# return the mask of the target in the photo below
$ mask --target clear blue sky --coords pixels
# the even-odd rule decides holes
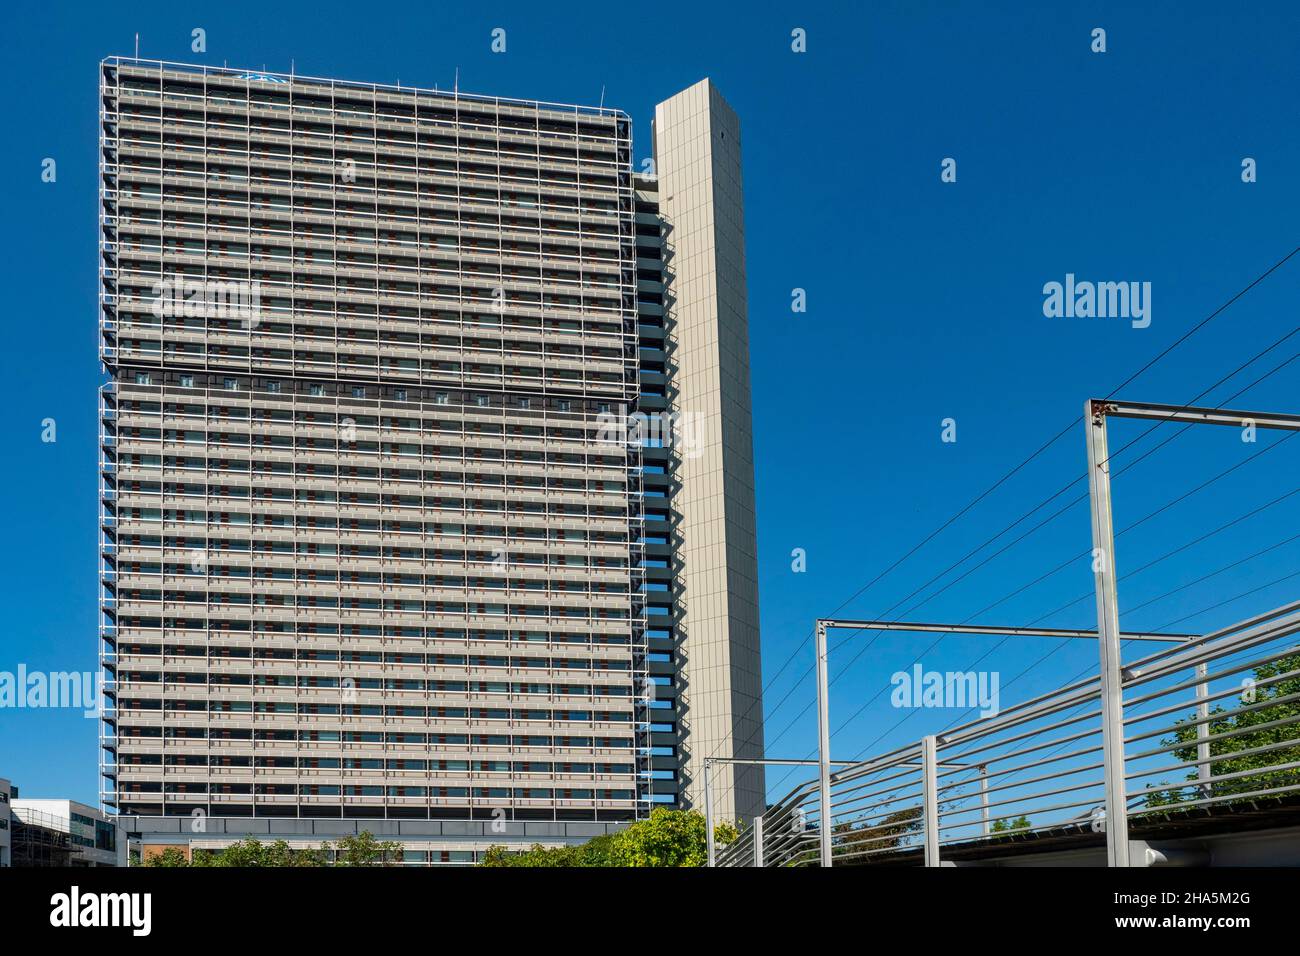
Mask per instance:
[[[803,757],[815,743],[808,679],[810,622],[828,613],[1079,414],[1085,397],[1105,394],[1300,243],[1300,12],[1291,4],[1252,3],[1248,12],[1211,3],[1078,4],[906,2],[869,5],[668,3],[579,5],[358,3],[25,5],[6,11],[3,66],[8,89],[1,258],[6,274],[4,465],[0,579],[7,619],[0,635],[0,669],[93,670],[96,658],[96,62],[106,54],[130,54],[138,30],[144,56],[297,72],[423,86],[450,86],[457,65],[464,91],[572,102],[606,102],[636,117],[637,159],[646,156],[653,103],[708,75],[742,116],[765,670],[768,681],[797,648],[795,659],[767,691],[770,755]],[[1300,255],[1123,391],[1132,400],[1184,402],[1300,323]],[[1083,431],[1078,428],[840,614],[874,617],[1083,471]],[[28,794],[96,799],[96,726],[77,712],[0,711],[0,771]],[[1121,539],[1120,574],[1299,485],[1300,440],[1266,454]],[[1077,506],[912,614],[914,619],[961,621],[1090,545],[1086,509]],[[1181,437],[1115,481],[1120,528],[1257,451],[1230,430],[1199,430]],[[1120,591],[1127,609],[1296,533],[1300,495],[1136,577]],[[1139,330],[1120,320],[1044,318],[1041,288],[1065,277],[1152,283],[1152,326]],[[1295,542],[1125,616],[1125,627],[1156,627],[1300,569]],[[1003,646],[977,666],[1001,671],[1006,703],[1046,690],[1096,663],[1093,645],[1068,645],[1008,687],[1009,680],[1053,647],[1032,642]],[[836,757],[898,745],[950,723],[953,711],[897,712],[884,693],[835,738]],[[928,645],[922,637],[881,638],[834,687],[831,721],[837,727]],[[977,619],[1027,622],[1091,590],[1089,566],[1082,560]],[[1207,630],[1295,596],[1300,577],[1177,625]],[[1299,360],[1240,397],[1235,406],[1296,410]],[[967,669],[994,641],[950,638],[922,658],[928,669]],[[1298,335],[1203,400],[1214,405],[1300,350]],[[1044,623],[1092,626],[1093,605],[1086,599]],[[1107,53],[1089,52],[1093,27],[1107,29]],[[192,28],[207,30],[207,54],[190,53]],[[958,442],[940,442],[940,420],[956,418]],[[489,51],[492,28],[507,29],[507,53]],[[807,29],[808,53],[790,51],[792,28]],[[1258,183],[1241,182],[1242,158],[1258,160]],[[943,158],[957,159],[957,183],[940,183]],[[807,549],[808,572],[791,572],[791,549]],[[57,159],[57,183],[39,181],[44,157]],[[807,289],[808,312],[790,312],[794,287]],[[45,417],[57,419],[57,443],[39,441]],[[835,651],[833,673],[846,666],[854,645]],[[1115,428],[1118,443],[1142,430],[1129,422]]]

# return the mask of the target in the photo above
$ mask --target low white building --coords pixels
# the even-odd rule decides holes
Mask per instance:
[[[126,842],[120,839],[116,822],[98,809],[69,799],[32,799],[12,797],[8,801],[12,816],[26,824],[69,833],[72,853],[71,866],[109,867],[126,865]]]

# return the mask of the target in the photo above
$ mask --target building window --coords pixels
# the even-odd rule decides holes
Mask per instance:
[[[408,389],[400,388],[394,390],[393,395],[394,399],[398,401],[406,401],[408,398]]]
[[[489,405],[489,398],[485,395],[476,395],[474,401],[476,406],[485,407]]]
[[[571,401],[566,399],[558,401],[558,410],[562,412],[571,412]]]
[[[365,387],[359,386],[352,386],[351,393],[353,398],[365,398],[366,394],[366,390]]]
[[[223,388],[226,390],[238,390],[238,379],[228,377],[223,379]]]
[[[193,388],[194,386],[195,380],[193,375],[181,375],[179,379],[180,387],[187,388]]]
[[[150,374],[142,372],[136,372],[134,375],[134,383],[138,385],[147,385],[151,384]]]
[[[311,384],[309,387],[309,395],[319,397],[324,396],[324,389],[323,385],[317,384]]]
[[[434,398],[435,404],[442,405],[449,404],[449,394],[445,392],[436,392]]]
[[[266,390],[271,393],[279,393],[281,390],[281,384],[277,381],[268,381],[266,384]]]
[[[518,399],[518,407],[522,409],[527,409],[531,407],[531,400],[526,397],[522,397]]]

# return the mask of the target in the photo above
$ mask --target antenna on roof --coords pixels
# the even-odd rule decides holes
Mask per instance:
[[[455,69],[455,73],[454,84],[453,90],[454,94],[458,95],[459,78],[459,68],[458,65]]]
[[[295,76],[296,69],[296,65],[295,60],[291,57],[291,71],[290,75],[291,77]]]
[[[135,34],[135,59],[138,60],[139,58],[139,34],[137,31]]]
[[[603,106],[605,95],[605,85],[602,85],[600,100],[600,108],[604,109]]]

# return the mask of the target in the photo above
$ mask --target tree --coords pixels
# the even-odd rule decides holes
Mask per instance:
[[[922,827],[923,810],[920,805],[890,812],[878,820],[874,818],[835,824],[832,829],[832,855],[851,857],[845,864],[865,863],[867,854],[900,848],[908,835],[919,832]]]
[[[185,867],[191,865],[183,851],[176,847],[169,847],[160,853],[148,856],[141,865],[148,867]]]
[[[269,865],[270,848],[254,838],[246,838],[230,845],[212,855],[207,865],[222,867],[264,867]]]
[[[479,865],[497,867],[507,866],[520,867],[599,867],[616,865],[610,859],[611,836],[607,835],[594,838],[581,845],[550,848],[535,843],[529,850],[512,852],[501,846],[490,847]]]
[[[674,810],[660,807],[653,810],[649,818],[635,823],[614,835],[611,845],[611,859],[614,866],[665,867],[704,866],[707,861],[705,819],[699,812]]]
[[[705,818],[697,811],[673,810],[661,807],[654,810],[649,818],[638,821],[616,833],[595,838],[579,846],[548,848],[537,845],[523,852],[512,852],[498,845],[489,848],[480,866],[560,867],[616,866],[621,867],[677,867],[704,866],[707,860]],[[720,822],[714,828],[715,841],[724,847],[737,838],[738,830],[734,823]]]
[[[194,848],[188,860],[179,848],[170,848],[143,861],[143,866],[160,867],[325,867],[330,847],[326,843],[320,850],[309,848],[295,849],[282,839],[266,845],[255,838],[246,838],[221,849]],[[368,832],[349,839],[361,842],[351,850],[351,858],[345,850],[340,852],[341,857],[359,860],[376,857],[381,847],[385,858],[400,859],[400,846],[395,843],[376,843]],[[360,862],[342,862],[341,865],[374,865]]]
[[[1020,829],[1027,829],[1031,826],[1030,821],[1026,816],[1022,815],[1019,817],[1011,820],[1003,819],[999,819],[993,822],[990,827],[990,833],[1004,833]]]
[[[395,841],[377,841],[369,830],[356,835],[343,837],[335,844],[336,858],[336,866],[388,866],[400,863],[402,856],[402,845]]]

